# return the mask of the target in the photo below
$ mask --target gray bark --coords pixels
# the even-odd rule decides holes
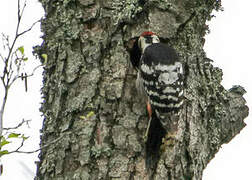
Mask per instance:
[[[204,37],[207,30],[205,23],[210,17],[212,10],[220,8],[218,1],[212,0],[205,1],[193,0],[182,1],[164,0],[160,1],[154,0],[105,0],[40,0],[46,12],[46,16],[42,23],[42,30],[44,34],[44,42],[39,51],[48,54],[48,61],[44,69],[44,86],[42,90],[44,100],[41,109],[45,117],[43,125],[41,140],[41,147],[45,146],[40,153],[40,161],[38,165],[37,179],[43,180],[52,179],[63,180],[114,179],[153,179],[160,180],[165,179],[174,180],[183,179],[187,180],[191,179],[198,180],[202,178],[202,173],[207,164],[215,155],[223,143],[228,143],[245,126],[244,119],[248,114],[248,108],[243,97],[245,91],[242,87],[238,86],[226,91],[220,83],[222,79],[222,72],[220,68],[214,67],[203,51]],[[135,82],[136,73],[129,64],[129,55],[126,51],[125,44],[128,40],[146,30],[154,31],[178,51],[185,64],[186,73],[185,100],[182,116],[179,121],[175,144],[164,148],[155,171],[148,172],[145,166],[145,145],[143,138],[148,119],[144,104],[136,96]]]

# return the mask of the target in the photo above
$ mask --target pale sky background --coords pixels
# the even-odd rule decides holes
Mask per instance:
[[[230,88],[234,85],[242,85],[248,93],[244,95],[251,110],[252,85],[250,82],[252,78],[251,63],[251,54],[252,30],[251,15],[252,0],[242,0],[238,1],[232,0],[222,0],[224,9],[224,12],[215,13],[217,17],[213,19],[209,23],[211,32],[206,38],[205,50],[208,57],[214,60],[214,65],[219,67],[224,71],[223,84],[226,89]],[[252,125],[250,116],[245,121],[248,125],[228,144],[224,145],[209,164],[204,173],[203,180],[248,180],[252,179],[251,167],[252,157]],[[40,102],[40,89],[42,86],[41,67],[32,78],[28,79],[28,92],[24,93],[24,86],[23,82],[17,82],[10,92],[5,115],[5,127],[11,127],[16,125],[19,120],[26,119],[32,119],[29,130],[28,128],[19,129],[27,134],[26,135],[31,136],[23,149],[29,151],[39,148],[39,132],[42,122],[41,113],[39,112]],[[38,160],[38,153],[33,154],[14,154],[2,157],[2,162],[4,165],[4,174],[0,176],[0,180],[32,180],[36,171],[36,166],[34,162]],[[1,1],[0,8],[0,31],[13,37],[14,33],[14,29],[17,21],[17,0],[7,0]],[[25,46],[25,52],[30,58],[28,62],[28,72],[32,71],[33,67],[37,66],[39,63],[31,54],[33,45],[41,44],[42,40],[39,37],[41,36],[39,24],[31,32],[26,34],[23,39],[19,39],[18,44]],[[27,0],[27,7],[23,19],[23,26],[20,27],[24,30],[43,15],[43,10],[40,4],[35,0]],[[0,85],[0,101],[2,101],[2,90]]]

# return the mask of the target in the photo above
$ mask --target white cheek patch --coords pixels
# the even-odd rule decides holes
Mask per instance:
[[[141,50],[142,48],[142,52],[143,54],[145,50],[149,45],[150,47],[151,43],[147,43],[145,39],[141,37],[140,42],[140,46],[139,46]]]

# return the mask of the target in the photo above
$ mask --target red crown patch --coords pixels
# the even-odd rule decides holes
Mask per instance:
[[[149,36],[154,35],[156,34],[150,31],[146,31],[144,32],[139,36]]]

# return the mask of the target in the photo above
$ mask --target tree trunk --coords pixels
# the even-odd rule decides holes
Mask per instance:
[[[44,86],[42,90],[44,101],[41,109],[45,117],[42,131],[40,160],[38,164],[37,179],[41,180],[56,179],[60,180],[133,179],[139,179],[200,180],[204,169],[209,161],[213,158],[223,143],[228,143],[246,125],[243,121],[248,114],[248,108],[243,97],[245,91],[241,86],[236,86],[229,90],[225,90],[220,83],[222,79],[222,70],[211,65],[211,60],[207,58],[203,50],[204,36],[208,29],[205,22],[210,19],[212,10],[220,8],[220,2],[215,0],[207,0],[203,1],[193,0],[176,1],[170,0],[105,0],[40,0],[46,12],[46,16],[42,23],[43,38],[44,42],[39,51],[48,55],[48,60],[44,69]],[[140,34],[148,29],[156,33],[165,40],[168,44],[176,49],[185,64],[186,75],[185,82],[185,104],[179,121],[175,144],[165,147],[154,170],[148,171],[145,164],[145,145],[143,137],[148,121],[145,104],[137,98],[135,86],[136,72],[129,63],[129,57],[125,45],[129,39]]]

